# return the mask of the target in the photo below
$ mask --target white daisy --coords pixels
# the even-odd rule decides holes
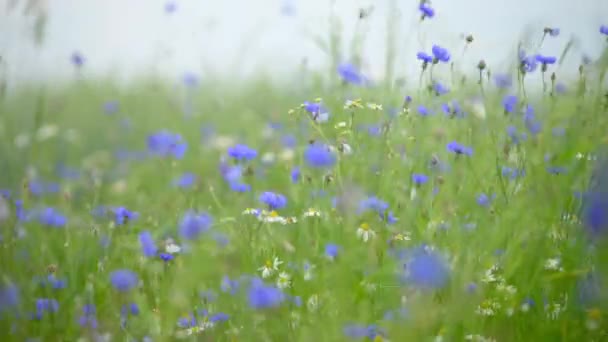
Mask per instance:
[[[265,264],[261,267],[258,270],[262,272],[262,278],[267,278],[274,274],[277,270],[278,272],[278,267],[283,263],[279,258],[275,256],[273,260],[267,260]]]
[[[370,228],[369,224],[365,223],[362,223],[357,230],[357,237],[360,239],[364,242],[366,242],[374,238],[376,234],[375,231]]]
[[[288,273],[284,272],[282,272],[278,275],[277,282],[277,287],[280,289],[285,289],[290,287],[291,285],[291,277]]]

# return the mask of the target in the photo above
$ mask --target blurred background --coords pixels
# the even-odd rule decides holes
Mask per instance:
[[[558,27],[561,31],[560,36],[545,40],[542,50],[557,56],[568,41],[574,39],[575,44],[561,72],[574,74],[583,54],[595,59],[600,53],[601,45],[597,38],[597,29],[608,17],[608,1],[604,0],[510,0],[461,0],[457,1],[435,0],[431,3],[438,9],[435,18],[421,23],[416,0],[386,0],[369,1],[357,0],[223,0],[219,1],[199,0],[0,0],[0,54],[3,60],[3,72],[11,85],[32,81],[51,81],[68,80],[74,76],[74,68],[70,60],[72,53],[79,52],[86,62],[79,72],[92,76],[102,76],[125,82],[140,74],[176,78],[187,72],[199,75],[213,74],[238,80],[263,73],[275,79],[287,78],[304,68],[324,71],[328,66],[327,52],[322,51],[332,31],[341,35],[342,59],[347,59],[353,36],[365,34],[361,44],[364,71],[373,79],[381,79],[386,72],[386,49],[392,45],[394,54],[394,75],[399,76],[417,75],[420,67],[414,56],[419,49],[429,50],[434,43],[447,47],[456,58],[462,54],[464,34],[473,34],[475,40],[459,62],[462,70],[474,72],[477,61],[483,57],[493,69],[508,68],[508,56],[513,56],[519,39],[526,37],[531,43],[541,40],[543,27]],[[366,19],[358,19],[362,8]]]

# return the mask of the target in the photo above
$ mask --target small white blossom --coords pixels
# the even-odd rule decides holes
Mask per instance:
[[[549,258],[551,259],[547,259],[544,265],[545,270],[563,271],[563,269],[561,266],[561,262],[560,258]]]
[[[282,272],[278,275],[277,282],[277,287],[280,289],[285,289],[290,287],[291,285],[291,277],[288,273],[284,272]]]
[[[315,209],[311,208],[310,208],[302,215],[305,217],[319,217],[321,216],[321,212]]]
[[[307,301],[307,307],[309,311],[313,312],[317,310],[319,306],[319,296],[316,294],[312,294]]]
[[[360,225],[360,226],[357,230],[357,237],[360,239],[364,242],[366,242],[374,238],[376,234],[375,231],[371,229],[367,223],[364,223]]]
[[[267,278],[274,274],[278,270],[279,266],[283,263],[278,257],[274,257],[273,260],[267,260],[265,264],[261,267],[258,270],[262,272],[262,278]]]

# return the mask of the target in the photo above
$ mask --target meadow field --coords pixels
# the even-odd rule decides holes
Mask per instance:
[[[1,194],[0,201],[0,337],[2,341],[278,341],[608,341],[607,293],[608,251],[605,240],[608,227],[608,95],[605,78],[608,60],[582,60],[575,78],[562,81],[558,70],[564,58],[577,58],[567,46],[546,56],[539,54],[542,42],[560,34],[558,28],[545,28],[536,47],[514,47],[512,68],[502,75],[481,60],[468,75],[453,68],[461,51],[448,51],[437,41],[429,51],[413,51],[407,63],[420,64],[420,78],[406,84],[372,80],[360,71],[356,61],[332,60],[331,73],[292,80],[281,86],[263,79],[241,82],[186,74],[177,85],[150,77],[125,88],[109,80],[78,77],[64,86],[23,86],[0,97]],[[608,46],[608,26],[600,26],[596,43]],[[425,21],[435,16],[429,4],[421,3],[420,12]],[[76,74],[87,62],[77,53],[71,57]],[[463,38],[463,46],[476,43],[472,36]]]

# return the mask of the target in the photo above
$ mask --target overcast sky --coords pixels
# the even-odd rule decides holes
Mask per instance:
[[[206,70],[227,71],[240,77],[262,68],[279,76],[298,67],[305,56],[312,68],[320,68],[328,62],[328,58],[309,38],[311,34],[327,37],[330,0],[175,0],[176,10],[171,15],[165,12],[166,0],[46,0],[49,16],[44,46],[36,49],[29,38],[32,20],[15,11],[8,13],[5,8],[8,0],[0,0],[0,54],[7,61],[9,80],[50,80],[73,77],[73,69],[68,58],[73,51],[81,51],[86,58],[85,73],[89,75],[102,74],[124,79],[136,74],[157,72],[168,77],[179,77],[183,72],[192,71],[204,77]],[[400,73],[416,73],[419,66],[414,56],[419,49],[429,50],[433,42],[447,47],[454,57],[460,57],[462,50],[462,34],[473,33],[475,41],[460,63],[470,69],[482,57],[495,70],[506,67],[507,53],[512,53],[521,34],[528,28],[534,29],[539,39],[544,26],[561,28],[561,36],[545,40],[541,53],[558,56],[569,37],[575,36],[580,44],[564,69],[574,70],[582,53],[597,57],[606,42],[599,34],[599,24],[608,24],[608,0],[433,0],[432,5],[436,10],[436,17],[420,24],[416,0],[395,0],[399,9],[399,58],[396,64]],[[375,5],[368,23],[368,35],[364,49],[368,73],[373,77],[381,77],[384,69],[384,54],[386,47],[386,20],[392,0],[336,0],[334,9],[341,19],[345,39],[351,39],[356,26],[358,8]],[[285,15],[281,8],[290,5],[293,10],[291,16]]]

